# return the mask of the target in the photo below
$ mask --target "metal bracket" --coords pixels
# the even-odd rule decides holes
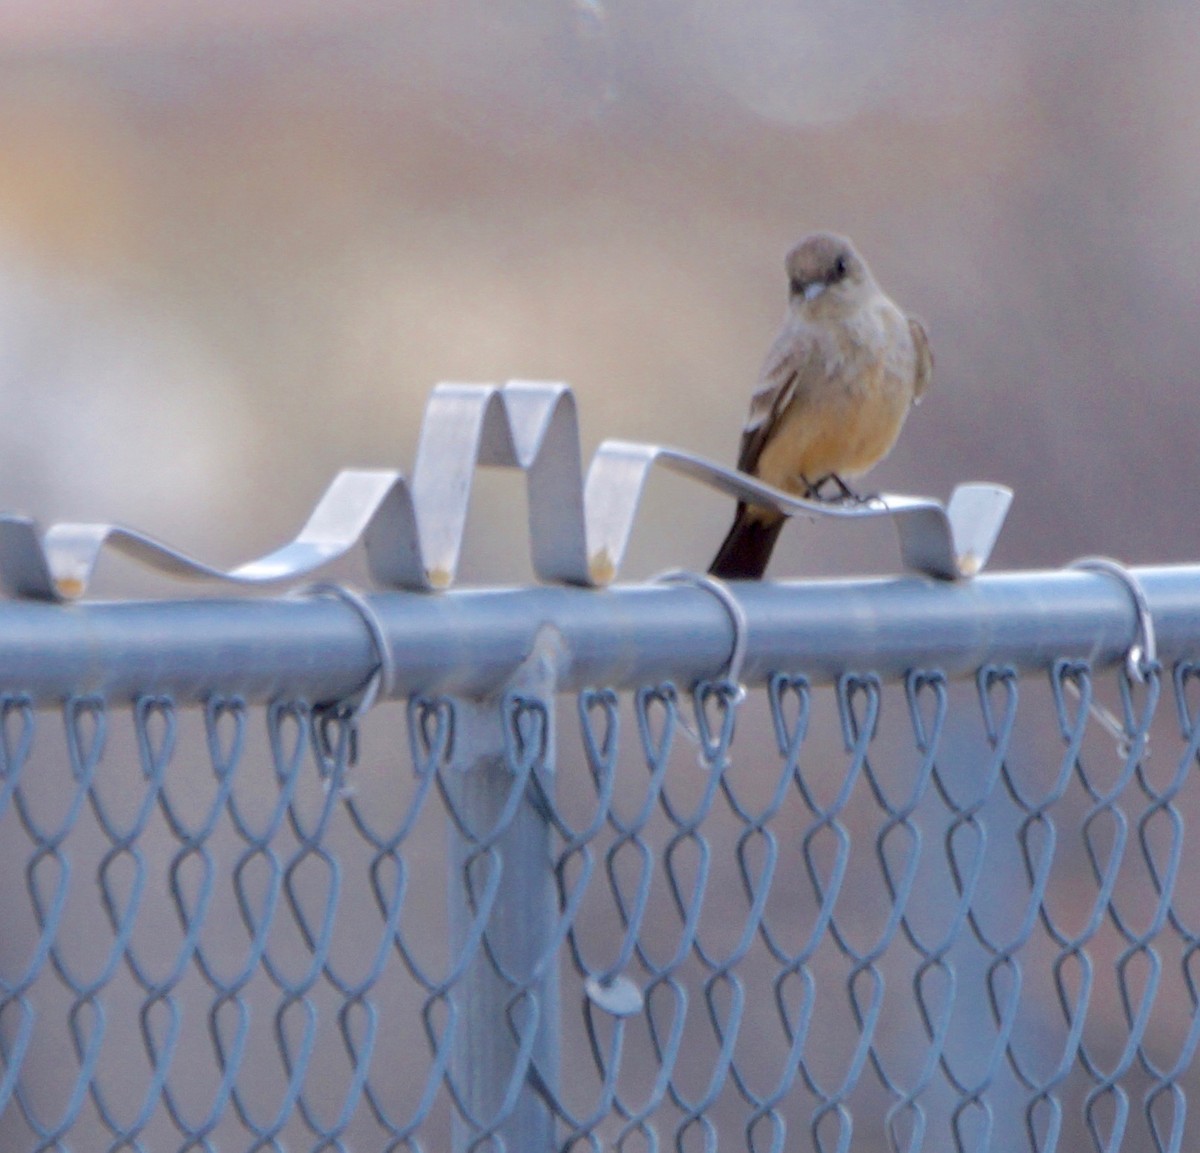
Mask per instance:
[[[11,596],[61,601],[85,595],[98,559],[106,547],[173,577],[217,580],[236,585],[262,585],[305,578],[362,543],[373,579],[383,587],[429,590],[451,586],[458,567],[473,477],[479,466],[516,467],[525,473],[534,572],[544,581],[593,586],[611,584],[620,570],[648,475],[656,464],[735,497],[772,507],[788,515],[853,519],[888,516],[896,523],[903,561],[907,568],[948,580],[972,576],[985,565],[1013,497],[1010,489],[995,484],[960,484],[946,506],[929,499],[885,494],[862,505],[847,506],[800,500],[736,471],[674,448],[607,440],[599,447],[583,480],[575,398],[567,384],[517,381],[504,386],[443,384],[435,388],[426,407],[411,481],[392,470],[344,470],[335,477],[298,535],[280,549],[230,570],[217,569],[139,531],[112,524],[54,524],[42,534],[30,518],[0,514],[0,587]]]
[[[609,583],[617,572],[631,534],[642,489],[655,464],[691,478],[734,497],[773,508],[789,516],[859,520],[881,517],[891,517],[897,529],[903,562],[910,570],[945,579],[971,578],[985,566],[1012,501],[1012,490],[992,483],[960,483],[945,506],[932,499],[884,493],[861,504],[838,504],[797,498],[744,474],[675,448],[607,440],[598,450],[587,477],[586,498],[591,584]]]

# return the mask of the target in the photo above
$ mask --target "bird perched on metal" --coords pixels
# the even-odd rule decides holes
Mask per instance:
[[[911,407],[920,400],[932,375],[932,356],[924,326],[904,313],[881,289],[849,239],[830,233],[814,233],[803,238],[788,254],[789,303],[787,316],[764,364],[743,433],[737,468],[771,485],[802,497],[821,498],[821,490],[832,482],[841,498],[857,499],[844,480],[863,474],[890,452]],[[731,579],[756,579],[763,575],[785,517],[769,508],[744,502],[738,504],[734,522],[709,569],[711,575]]]

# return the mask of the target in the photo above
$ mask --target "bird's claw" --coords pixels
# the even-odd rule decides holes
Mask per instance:
[[[866,505],[880,498],[878,493],[862,494],[856,493],[837,473],[829,473],[814,482],[808,482],[806,478],[801,478],[805,485],[803,498],[825,503],[840,504]],[[829,483],[836,485],[838,491],[827,495],[821,491]]]

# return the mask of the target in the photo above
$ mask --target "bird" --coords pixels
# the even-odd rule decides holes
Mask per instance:
[[[903,312],[881,289],[850,239],[829,231],[805,235],[786,255],[789,302],[785,320],[763,364],[742,434],[737,469],[775,487],[808,499],[863,500],[845,482],[866,472],[890,452],[910,410],[922,398],[932,378],[933,356],[923,322]],[[720,579],[758,579],[763,576],[786,515],[744,500],[738,504],[733,523],[708,572]],[[837,490],[828,498],[821,494],[831,483]]]

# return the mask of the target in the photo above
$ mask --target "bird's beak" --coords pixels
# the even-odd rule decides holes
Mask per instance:
[[[827,286],[825,281],[820,280],[807,284],[803,291],[803,295],[806,302],[810,302],[823,292]]]

